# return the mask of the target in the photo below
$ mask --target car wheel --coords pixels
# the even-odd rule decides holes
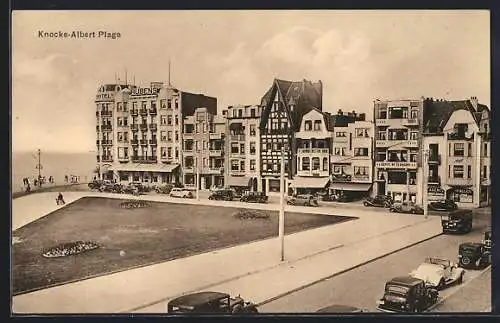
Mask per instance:
[[[362,204],[366,207],[368,207],[369,206],[367,202],[365,202]]]
[[[460,258],[460,263],[461,265],[465,265],[465,266],[469,265],[471,261],[469,257],[465,256],[462,256],[461,260]]]

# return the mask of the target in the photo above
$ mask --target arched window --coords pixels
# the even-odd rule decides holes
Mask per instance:
[[[312,170],[320,170],[320,158],[318,157],[313,157],[312,160]]]
[[[323,171],[328,171],[328,159],[329,158],[325,157],[323,159]]]
[[[310,161],[309,157],[302,157],[302,170],[310,170]]]

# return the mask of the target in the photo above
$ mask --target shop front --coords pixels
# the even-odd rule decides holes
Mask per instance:
[[[296,176],[290,186],[294,194],[314,194],[324,192],[330,180],[329,177],[304,177]]]
[[[439,185],[435,185],[429,184],[427,190],[428,196],[428,200],[429,202],[436,201],[440,200],[445,199],[445,190]]]
[[[446,198],[452,200],[457,203],[458,206],[467,207],[472,207],[474,202],[473,196],[474,192],[471,186],[453,186],[446,191]]]
[[[329,187],[329,195],[346,196],[350,200],[356,200],[364,198],[369,196],[369,193],[373,183],[365,183],[343,182],[332,182]]]

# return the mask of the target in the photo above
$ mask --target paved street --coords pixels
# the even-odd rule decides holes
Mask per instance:
[[[318,283],[258,307],[260,311],[269,313],[278,312],[290,313],[295,312],[313,312],[323,307],[334,304],[341,304],[352,305],[372,311],[376,311],[376,300],[382,295],[385,282],[395,276],[404,275],[414,269],[427,257],[440,257],[449,259],[457,262],[458,244],[467,241],[480,241],[489,221],[488,209],[481,209],[477,212],[474,231],[466,235],[442,235],[407,249],[388,256],[363,266]],[[490,287],[486,290],[479,292],[483,287],[490,284],[489,278],[490,274],[482,275],[477,284],[475,280],[481,271],[467,271],[462,285],[478,294],[478,298],[469,303],[470,296],[465,292],[457,293],[454,297],[451,305],[446,305],[449,299],[445,299],[444,305],[436,307],[435,311],[458,311],[481,310],[490,306]],[[453,286],[439,293],[441,298],[446,298],[461,289],[462,286]]]

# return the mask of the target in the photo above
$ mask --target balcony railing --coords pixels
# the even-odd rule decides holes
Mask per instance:
[[[400,145],[402,147],[418,147],[418,140],[413,140],[397,139],[395,140],[376,140],[376,147],[379,148],[385,148],[392,147]]]
[[[441,183],[441,179],[440,176],[428,176],[428,184],[439,184]]]
[[[148,125],[144,123],[145,124],[140,124],[139,127],[142,131],[146,131],[148,129]]]
[[[112,130],[112,125],[108,124],[107,125],[103,125],[101,126],[101,130]]]
[[[96,131],[99,131],[100,128],[98,124],[96,127]]]
[[[239,134],[241,135],[231,135],[230,138],[231,141],[245,141],[245,135],[243,134]]]
[[[491,140],[492,138],[491,132],[487,132],[489,133],[482,133],[481,136],[483,140],[488,141],[486,140]]]
[[[141,139],[140,142],[141,145],[147,145],[148,144],[148,140],[146,139]]]
[[[331,180],[334,182],[351,182],[352,180],[352,176],[348,174],[332,174],[331,176]]]
[[[138,110],[137,109],[134,109],[130,110],[131,117],[132,116],[138,116]]]
[[[153,131],[157,130],[157,124],[155,123],[150,123],[149,125],[149,129]]]
[[[355,174],[352,176],[352,180],[355,181],[369,181],[370,177],[369,175],[365,174]]]
[[[137,139],[132,139],[131,141],[131,145],[138,145],[139,144],[139,140]]]
[[[112,156],[110,155],[103,155],[102,157],[102,161],[105,162],[112,162],[113,160]]]
[[[222,133],[210,133],[209,135],[209,139],[214,140],[218,140],[222,139],[223,135],[222,137]]]
[[[209,150],[209,155],[212,156],[221,156],[222,154],[222,150]]]
[[[150,115],[156,115],[157,114],[157,110],[155,109],[150,109],[149,112]]]
[[[132,156],[131,158],[132,162],[145,163],[156,163],[157,161],[157,156]]]
[[[416,169],[417,167],[417,162],[413,162],[393,161],[378,161],[374,163],[376,167],[385,168],[407,168]]]
[[[138,124],[130,124],[130,127],[132,131],[137,131],[139,126]]]
[[[157,145],[157,140],[155,139],[150,139],[149,142],[151,145]]]
[[[118,159],[120,161],[128,161],[129,160],[129,156],[119,156]]]
[[[112,145],[113,143],[113,141],[111,140],[101,140],[101,144],[104,145]]]
[[[440,165],[441,163],[441,155],[437,154],[430,154],[428,160],[428,164],[436,164]]]
[[[469,134],[467,137],[466,133],[448,133],[447,137],[449,141],[450,140],[473,140],[474,138],[474,134]]]
[[[139,114],[143,116],[147,116],[148,112],[148,110],[144,108],[143,108],[139,110]]]
[[[99,117],[99,111],[96,111],[96,117]]]
[[[102,111],[101,112],[101,116],[106,117],[112,116],[112,111],[106,110],[108,111],[104,110]]]

